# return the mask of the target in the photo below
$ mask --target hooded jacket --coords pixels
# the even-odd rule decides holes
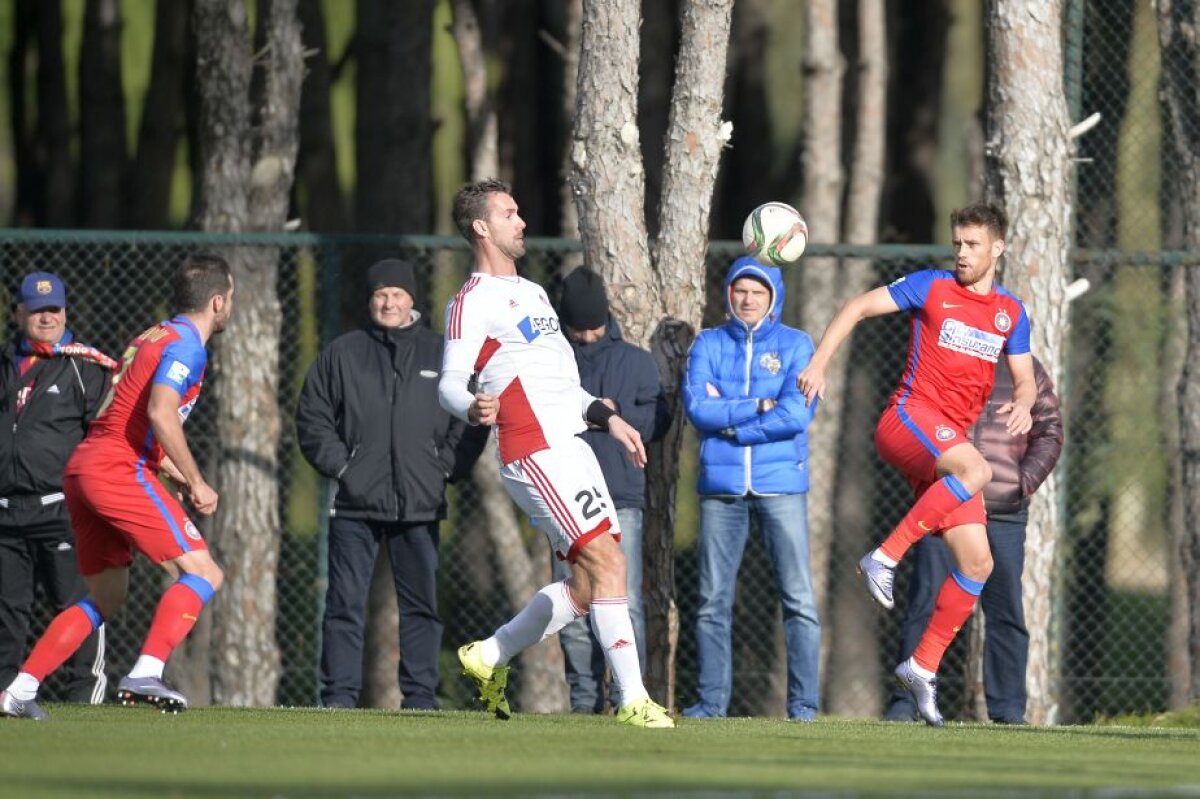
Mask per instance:
[[[589,394],[614,400],[617,404],[620,416],[637,430],[646,444],[659,439],[665,433],[670,421],[656,364],[650,353],[624,340],[616,320],[609,315],[605,334],[598,342],[587,344],[571,341],[579,370],[581,385]],[[621,445],[606,432],[591,430],[581,434],[595,453],[616,508],[645,508],[645,475],[643,470],[633,466]]]
[[[443,338],[418,321],[407,327],[384,329],[374,325],[342,335],[323,349],[306,374],[296,413],[297,438],[302,453],[318,472],[339,482],[332,510],[336,516],[378,521],[426,522],[446,518],[445,483],[466,474],[486,443],[487,428],[469,428],[440,407],[437,391],[442,359]]]
[[[685,411],[701,438],[698,494],[732,496],[806,493],[809,487],[807,430],[817,406],[809,405],[797,385],[797,376],[811,360],[814,350],[810,335],[780,322],[785,295],[781,271],[744,256],[734,261],[723,283],[729,320],[722,326],[701,331],[690,350],[684,385]],[[741,277],[752,277],[769,286],[772,300],[764,317],[752,330],[734,314],[731,299],[731,285]],[[759,413],[760,399],[773,399],[777,404],[765,413]]]

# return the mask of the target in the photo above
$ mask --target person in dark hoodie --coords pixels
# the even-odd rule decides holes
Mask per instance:
[[[558,312],[575,356],[584,390],[613,403],[613,409],[638,431],[647,445],[663,436],[670,421],[656,364],[651,353],[624,340],[617,321],[610,315],[604,282],[598,274],[586,267],[578,267],[564,278]],[[645,472],[631,464],[622,447],[604,431],[591,429],[581,435],[595,453],[617,511],[621,532],[620,546],[626,557],[629,609],[639,652],[645,652],[645,629],[642,596],[642,536],[645,495]],[[604,708],[605,655],[585,619],[577,619],[559,631],[559,641],[563,652],[572,713],[600,713]],[[555,580],[571,576],[567,562],[552,558]],[[613,708],[620,705],[619,697],[610,697]]]
[[[820,625],[813,593],[807,515],[807,493],[809,486],[807,431],[815,411],[798,388],[797,379],[815,352],[810,335],[780,322],[785,299],[781,271],[744,256],[734,261],[723,284],[729,317],[725,325],[701,331],[690,350],[683,389],[686,412],[700,439],[700,528],[698,548],[699,602],[696,632],[699,666],[698,701],[683,711],[684,717],[725,717],[732,694],[731,625],[736,579],[753,516],[774,571],[781,602],[787,654],[787,714],[794,721],[813,721],[818,714]]]
[[[339,484],[330,512],[328,573],[320,672],[320,697],[323,707],[356,708],[361,688],[366,600],[379,547],[383,546],[392,565],[400,617],[399,635],[402,658],[398,675],[405,709],[436,709],[442,632],[435,595],[440,521],[446,517],[445,485],[468,473],[486,443],[486,428],[472,430],[440,408],[437,394],[444,338],[427,327],[414,307],[416,283],[413,265],[395,258],[375,262],[368,271],[370,325],[340,336],[324,348],[307,373],[296,411],[297,436],[302,453],[318,472]]]
[[[17,298],[17,334],[0,361],[0,686],[8,685],[17,674],[25,653],[36,586],[39,582],[57,613],[83,598],[87,592],[77,565],[73,533],[62,492],[64,466],[96,415],[111,383],[115,362],[76,341],[67,326],[66,290],[61,280],[53,273],[35,272],[24,277]],[[93,632],[68,662],[65,672],[67,700],[100,704],[105,696],[104,626]]]

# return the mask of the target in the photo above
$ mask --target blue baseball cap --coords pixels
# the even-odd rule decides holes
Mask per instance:
[[[50,272],[34,272],[25,276],[22,282],[20,292],[20,300],[27,312],[35,312],[51,307],[66,308],[66,293],[64,285],[60,278]]]

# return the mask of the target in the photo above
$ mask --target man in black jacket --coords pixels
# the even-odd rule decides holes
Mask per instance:
[[[23,279],[16,309],[17,334],[0,361],[0,686],[11,682],[24,658],[36,585],[40,584],[57,613],[87,594],[76,564],[73,535],[64,501],[62,477],[67,459],[84,436],[110,385],[113,362],[92,348],[76,343],[67,327],[66,296],[62,281],[52,273],[34,272]],[[71,701],[97,703],[104,700],[104,626],[99,627],[66,665],[65,697]]]
[[[638,431],[646,445],[662,437],[670,421],[656,364],[651,353],[625,341],[615,320],[611,317],[602,277],[587,267],[578,267],[564,279],[559,306],[559,316],[576,357],[582,387],[591,394],[612,402],[615,411]],[[639,652],[645,652],[644,613],[642,600],[643,512],[645,505],[645,473],[630,462],[621,445],[603,430],[589,430],[581,435],[594,451],[615,506],[622,534],[620,548],[625,553],[629,610]],[[576,619],[559,632],[573,713],[598,713],[603,710],[605,661],[602,649],[585,619]],[[568,563],[552,557],[554,579],[565,579],[571,575]],[[613,708],[620,706],[619,697],[610,697]]]
[[[471,429],[441,409],[437,394],[444,338],[420,322],[421,314],[413,309],[417,286],[412,265],[391,258],[372,265],[368,272],[370,326],[342,335],[324,348],[306,375],[296,414],[298,441],[304,456],[321,474],[339,483],[330,513],[328,577],[321,658],[321,703],[327,707],[356,707],[361,687],[366,599],[379,546],[384,545],[392,567],[399,606],[401,659],[399,678],[404,708],[435,709],[442,630],[437,611],[436,584],[440,520],[446,517],[445,484],[467,473],[486,443],[487,428]]]

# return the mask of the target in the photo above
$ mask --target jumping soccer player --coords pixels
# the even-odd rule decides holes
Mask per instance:
[[[848,300],[830,323],[808,367],[798,376],[798,384],[810,401],[825,396],[825,366],[861,319],[903,311],[911,313],[911,335],[905,371],[878,423],[874,442],[881,458],[901,472],[915,490],[917,501],[882,544],[859,560],[858,569],[876,602],[892,609],[895,566],[913,544],[931,532],[942,536],[957,564],[939,592],[934,612],[913,655],[895,668],[896,678],[912,695],[919,714],[933,727],[944,723],[937,706],[935,676],[945,650],[970,615],[992,568],[981,489],[991,480],[991,470],[983,455],[970,443],[965,430],[977,419],[992,389],[997,360],[1004,354],[1014,379],[1013,399],[999,410],[1011,435],[1021,435],[1032,427],[1030,411],[1037,395],[1029,338],[1029,321],[1022,302],[995,282],[995,269],[1004,250],[1007,220],[1001,209],[980,203],[951,213],[955,265],[953,271],[922,270]]]
[[[11,683],[0,694],[0,714],[39,720],[47,718],[35,699],[42,680],[62,664],[102,622],[116,612],[126,599],[133,547],[178,579],[162,595],[138,660],[118,686],[118,698],[125,704],[148,703],[170,713],[186,709],[187,699],[161,679],[166,659],[193,628],[201,611],[221,584],[223,575],[210,554],[201,535],[174,495],[157,478],[162,472],[175,482],[201,515],[215,512],[219,495],[203,478],[188,446],[182,427],[200,392],[207,358],[205,343],[227,326],[233,306],[234,285],[228,264],[217,255],[191,255],[174,273],[171,302],[179,314],[143,332],[125,350],[121,370],[95,422],[65,467],[64,489],[73,527],[80,570],[88,587],[88,596],[55,617]]]
[[[472,244],[476,269],[446,308],[446,338],[439,392],[442,407],[473,425],[495,425],[502,480],[509,494],[546,534],[557,555],[572,565],[571,578],[543,587],[516,616],[487,639],[464,645],[458,653],[464,672],[475,681],[488,710],[505,719],[511,714],[505,694],[511,658],[587,613],[603,649],[622,701],[616,720],[638,727],[669,728],[675,724],[664,708],[651,701],[642,682],[637,644],[628,610],[625,561],[618,544],[619,521],[592,448],[577,435],[591,425],[606,431],[623,446],[634,465],[644,467],[646,456],[639,432],[618,416],[610,404],[587,393],[581,385],[574,355],[542,286],[518,276],[515,261],[525,253],[523,221],[506,182],[487,180],[465,186],[454,197],[454,218],[461,233]]]

